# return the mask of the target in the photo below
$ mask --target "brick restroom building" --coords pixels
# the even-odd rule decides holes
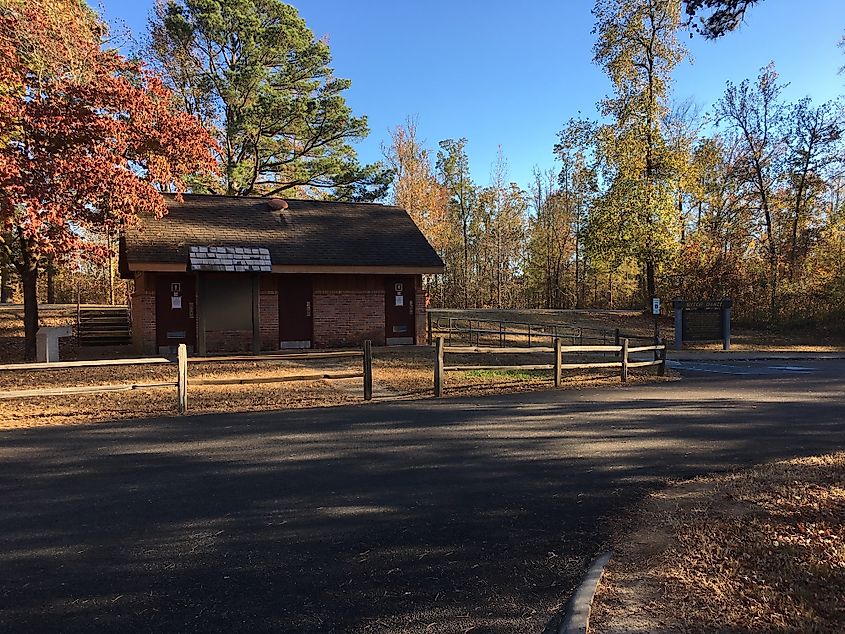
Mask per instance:
[[[168,214],[160,219],[146,218],[122,234],[120,246],[120,270],[123,277],[134,281],[131,307],[133,343],[143,353],[170,353],[182,342],[195,354],[359,345],[365,338],[377,345],[411,345],[425,342],[425,305],[421,275],[442,273],[445,265],[404,209],[376,204],[185,194],[181,201],[167,194]]]

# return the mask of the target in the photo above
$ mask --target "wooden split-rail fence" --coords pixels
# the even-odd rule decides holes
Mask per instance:
[[[159,388],[176,388],[176,404],[179,414],[185,414],[188,410],[188,386],[255,384],[361,378],[363,385],[363,398],[367,401],[372,400],[372,349],[370,341],[365,341],[360,351],[336,351],[234,356],[188,357],[185,344],[179,345],[176,359],[164,358],[112,359],[107,360],[9,364],[0,366],[0,371],[39,371],[89,367],[132,366],[175,364],[177,369],[175,381],[46,388],[28,390],[0,391],[0,400],[22,398],[115,392]],[[355,358],[362,358],[362,371],[330,371],[312,372],[303,374],[240,378],[236,377],[222,377],[189,379],[188,367],[190,363],[281,361],[305,362],[320,359]]]
[[[562,345],[561,338],[554,338],[552,347],[509,347],[447,346],[443,337],[436,337],[435,343],[434,386],[435,397],[443,396],[446,372],[455,371],[523,371],[552,370],[555,387],[560,387],[563,370],[619,368],[621,382],[627,382],[630,369],[653,366],[657,367],[659,375],[664,375],[666,366],[666,344],[661,340],[652,345],[630,346],[628,338],[623,338],[619,345]],[[553,363],[541,364],[495,364],[473,365],[446,365],[444,356],[448,353],[465,355],[470,354],[500,354],[553,353]],[[595,353],[613,354],[619,360],[607,361],[587,361],[571,363],[565,363],[565,355]],[[630,354],[652,352],[654,356],[653,360],[632,359]]]

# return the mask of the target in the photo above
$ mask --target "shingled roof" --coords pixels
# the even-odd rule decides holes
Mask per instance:
[[[161,219],[144,218],[139,226],[128,229],[124,235],[122,255],[130,270],[140,263],[190,264],[190,247],[267,248],[273,265],[385,267],[415,267],[442,271],[443,262],[407,213],[401,208],[376,204],[352,203],[287,199],[287,209],[273,209],[267,198],[185,194],[181,202],[172,195],[166,195],[169,213]]]

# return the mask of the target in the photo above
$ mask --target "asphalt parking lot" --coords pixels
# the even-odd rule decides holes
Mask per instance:
[[[0,631],[74,631],[489,632],[552,632],[564,604],[591,558],[604,548],[617,521],[648,492],[665,481],[775,459],[845,448],[841,361],[795,362],[757,361],[747,373],[681,368],[683,382],[460,399],[424,400],[321,409],[144,420],[90,426],[6,431],[0,437]],[[807,370],[771,369],[795,365]]]

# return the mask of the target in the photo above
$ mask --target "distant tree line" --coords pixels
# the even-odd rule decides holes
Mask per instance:
[[[688,54],[678,38],[690,15],[680,4],[658,0],[599,0],[595,6],[596,28],[595,63],[606,70],[615,90],[597,105],[602,120],[572,119],[563,128],[554,147],[558,168],[537,171],[524,188],[508,181],[502,152],[489,185],[471,181],[465,139],[441,141],[436,155],[418,139],[414,120],[396,129],[386,155],[395,174],[393,198],[412,213],[447,263],[447,274],[428,283],[433,303],[441,306],[555,308],[598,307],[648,307],[651,297],[735,298],[738,316],[757,323],[775,324],[838,319],[845,301],[845,219],[843,215],[843,133],[845,118],[841,101],[816,104],[809,98],[786,103],[774,64],[761,69],[759,76],[736,85],[729,83],[711,113],[699,113],[692,103],[671,101],[671,71]],[[721,13],[722,26],[705,32],[715,38],[736,25],[751,2],[731,3],[733,22]],[[717,3],[687,3],[687,9],[716,8]]]
[[[597,0],[593,12],[596,20],[594,60],[609,76],[614,90],[598,104],[599,119],[570,119],[553,144],[556,167],[536,170],[530,183],[512,183],[501,149],[488,183],[473,181],[466,138],[447,139],[430,148],[419,137],[414,119],[396,128],[384,148],[385,161],[361,165],[353,145],[369,133],[366,117],[354,114],[344,100],[350,81],[334,76],[328,44],[315,36],[292,6],[278,0],[165,0],[156,4],[143,45],[128,58],[119,54],[103,20],[82,0],[33,3],[22,0],[0,0],[0,299],[22,299],[25,304],[26,356],[33,357],[39,301],[62,300],[77,286],[79,295],[121,298],[115,287],[115,235],[142,214],[164,214],[163,191],[359,200],[389,200],[407,209],[447,264],[447,273],[425,280],[434,305],[464,307],[644,307],[652,296],[735,297],[739,313],[757,321],[816,320],[839,314],[845,294],[841,146],[843,120],[841,103],[785,102],[774,65],[736,86],[730,84],[711,113],[671,99],[672,70],[687,56],[678,34],[686,30],[715,40],[737,27],[757,0]]]

